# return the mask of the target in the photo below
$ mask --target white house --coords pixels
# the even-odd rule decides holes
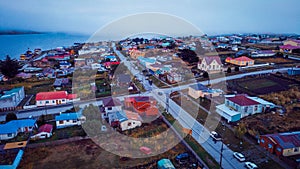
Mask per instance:
[[[129,111],[125,110],[123,111],[119,111],[112,113],[111,113],[108,115],[109,119],[109,124],[112,126],[117,126],[123,131],[131,129],[138,127],[142,125],[142,118],[138,115],[140,114]]]
[[[32,136],[31,135],[31,139],[41,139],[50,138],[52,136],[53,126],[54,125],[49,124],[45,124],[41,126],[40,126],[38,130],[38,133]]]
[[[8,122],[4,124],[0,124],[0,140],[6,140],[11,139],[17,136],[19,134],[17,133],[25,132],[29,132],[33,131],[33,130],[36,126],[36,120],[32,119],[22,119],[18,120],[13,120]]]
[[[76,113],[76,112],[74,113],[61,113],[60,115],[56,116],[55,115],[56,126],[58,129],[72,126],[80,125],[85,121],[85,117],[83,116],[81,112]]]
[[[37,93],[36,98],[36,106],[51,106],[56,105],[65,104],[72,101],[76,101],[80,99],[76,99],[77,97],[77,95],[75,94],[69,94],[65,91],[58,91],[56,92],[43,92]]]
[[[112,112],[113,112],[121,111],[122,109],[122,104],[120,100],[117,98],[110,97],[102,99],[102,103],[103,103],[101,107],[101,111],[102,119],[108,118],[108,114]]]
[[[222,94],[223,92],[222,90],[218,89],[212,89],[205,86],[200,83],[197,84],[189,86],[188,91],[188,95],[195,99],[198,99],[200,97],[208,97],[210,98],[218,96]]]
[[[223,104],[216,106],[217,110],[216,110],[218,114],[219,114],[229,122],[234,122],[238,121],[242,118],[258,113],[262,113],[266,111],[268,108],[272,108],[276,106],[272,103],[256,97],[250,97],[246,95],[242,94],[239,95],[225,96],[225,104]]]
[[[8,91],[4,91],[2,95],[0,93],[0,109],[13,108],[17,107],[19,103],[23,100],[25,96],[24,88],[23,86],[21,87],[12,89]]]
[[[219,56],[206,56],[201,60],[200,60],[197,66],[199,70],[201,70],[209,72],[218,71],[222,71],[222,63]]]

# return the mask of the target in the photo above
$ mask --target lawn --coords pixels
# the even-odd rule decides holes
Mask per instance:
[[[253,91],[257,89],[266,88],[274,86],[275,86],[279,85],[275,82],[271,80],[267,79],[258,79],[254,81],[256,82],[255,83],[252,81],[248,81],[240,82],[239,85],[244,87],[245,88],[250,90]]]

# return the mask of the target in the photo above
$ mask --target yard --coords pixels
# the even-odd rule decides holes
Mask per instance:
[[[282,91],[290,89],[291,87],[299,85],[298,83],[290,79],[282,77],[282,76],[271,74],[270,75],[266,74],[265,75],[249,76],[245,77],[241,79],[232,80],[227,82],[228,84],[228,90],[236,91],[239,93],[243,93],[251,95],[258,95],[269,94],[269,93]]]

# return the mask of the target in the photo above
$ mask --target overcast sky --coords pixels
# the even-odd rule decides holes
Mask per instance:
[[[251,32],[258,33],[300,33],[300,17],[299,12],[300,0],[205,0],[207,1],[199,0],[25,0],[0,0],[0,29],[19,29],[40,31],[73,32],[92,34],[106,25],[123,17],[145,12],[160,12],[179,17],[193,24],[203,32],[208,34],[227,33],[247,33]]]

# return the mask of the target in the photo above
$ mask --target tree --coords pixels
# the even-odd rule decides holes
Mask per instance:
[[[4,61],[0,61],[0,70],[3,75],[9,78],[11,78],[15,77],[18,73],[18,69],[21,68],[17,60],[13,59],[11,59],[9,55],[7,55],[5,60]]]
[[[238,127],[235,128],[234,132],[236,137],[240,139],[242,139],[245,134],[247,133],[247,128],[245,123],[240,123]]]
[[[204,72],[203,75],[204,78],[208,78],[209,76],[208,72]]]
[[[231,73],[231,68],[229,66],[227,69],[227,73]]]
[[[8,113],[6,116],[6,122],[12,121],[13,120],[17,120],[17,118],[16,114],[11,112],[12,113]]]

